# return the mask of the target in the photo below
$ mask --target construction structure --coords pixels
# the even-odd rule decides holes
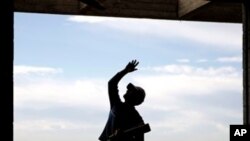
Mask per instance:
[[[20,12],[41,13],[54,14],[79,15],[99,16],[116,17],[141,18],[175,20],[198,21],[211,22],[234,23],[242,24],[243,34],[242,56],[243,58],[243,105],[243,120],[242,124],[250,125],[250,86],[249,82],[250,76],[249,77],[250,65],[250,45],[249,47],[250,39],[250,13],[249,0],[174,0],[15,0],[12,2],[9,0],[4,0],[3,4],[1,8],[4,9],[10,5],[11,9],[1,13],[5,18],[4,24],[6,24],[4,28],[8,34],[2,33],[2,41],[8,45],[2,47],[1,55],[1,64],[7,73],[1,74],[1,81],[6,89],[2,101],[7,101],[8,104],[1,105],[2,107],[6,107],[3,114],[7,118],[1,121],[1,126],[3,125],[12,135],[5,134],[7,139],[12,138],[13,132],[13,74],[13,12]],[[6,54],[11,57],[2,57],[2,56]]]

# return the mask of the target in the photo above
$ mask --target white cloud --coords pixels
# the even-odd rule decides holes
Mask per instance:
[[[177,62],[182,63],[189,63],[191,61],[188,59],[178,59]]]
[[[234,62],[239,63],[237,62],[242,62],[242,57],[240,56],[235,56],[231,57],[223,57],[216,59],[218,62]]]
[[[162,123],[162,121],[157,122],[156,127],[160,127],[169,128],[171,132],[178,132],[178,133],[182,132],[186,132],[190,126],[196,125],[201,123],[201,121],[206,121],[207,119],[203,113],[191,110],[181,110],[183,111],[178,111],[179,116],[177,116],[174,118],[167,118],[167,120],[163,121],[166,123]],[[175,127],[178,125],[178,128]]]
[[[18,122],[16,122],[15,130],[20,130],[37,131],[51,131],[68,130],[76,130],[89,129],[101,127],[102,125],[97,124],[92,124],[92,122],[82,121],[77,123],[70,121],[68,121],[60,119],[36,119],[38,120],[32,119],[34,120],[25,120]]]
[[[165,65],[167,66],[152,67],[151,69],[154,73],[147,75],[138,76],[134,78],[135,84],[141,86],[145,89],[147,96],[145,102],[145,106],[153,108],[164,111],[168,114],[170,109],[174,110],[177,113],[183,110],[190,110],[187,105],[188,105],[189,101],[182,101],[181,99],[185,99],[189,97],[215,97],[219,94],[226,95],[230,93],[235,93],[236,98],[238,96],[242,93],[242,77],[240,71],[232,67],[220,67],[216,68],[212,67],[206,68],[199,68],[191,66],[185,65]],[[201,101],[197,101],[194,105],[199,106],[203,106],[203,111],[198,111],[193,107],[194,112],[200,112],[200,114],[205,114],[210,112],[205,107],[209,105],[203,105]],[[223,108],[225,113],[226,108],[221,107]],[[218,110],[218,106],[216,109],[211,110]],[[148,67],[147,70],[151,70]],[[211,100],[207,103],[212,102]],[[230,115],[225,115],[228,117]]]
[[[14,88],[15,98],[15,105],[18,106],[22,106],[29,105],[30,101],[32,104],[36,102],[45,103],[44,105],[34,105],[33,108],[47,108],[46,103],[53,103],[61,105],[76,106],[81,106],[79,107],[85,106],[103,108],[101,107],[106,107],[107,102],[103,102],[103,99],[108,100],[107,97],[106,83],[104,83],[100,80],[79,80],[68,82],[63,82],[59,80],[47,79],[41,79],[40,81],[24,84],[19,84],[21,85],[16,84]]]
[[[214,44],[217,48],[221,48],[227,50],[240,50],[242,45],[242,27],[240,24],[210,23],[196,22],[178,21],[160,20],[144,19],[120,18],[102,17],[80,16],[72,16],[68,18],[69,21],[78,22],[98,23],[100,25],[114,29],[134,34],[145,35],[154,37],[174,39],[179,38],[183,38],[195,42],[201,43],[205,45],[214,46]]]
[[[205,77],[205,76],[172,75],[159,75],[155,76],[147,76],[137,77],[136,82],[146,89],[146,91],[148,94],[148,99],[155,101],[155,104],[160,105],[164,103],[164,102],[172,104],[175,104],[179,97],[185,96],[200,95],[200,96],[205,95],[216,95],[217,93],[221,93],[221,91],[241,92],[241,78],[239,77],[231,77],[223,76],[225,77],[217,76],[219,77],[213,76],[209,76]]]
[[[219,68],[211,67],[204,68],[200,67],[195,67],[188,65],[179,65],[174,64],[170,65],[147,68],[143,68],[143,70],[146,70],[165,73],[172,74],[186,75],[195,76],[241,76],[241,72],[235,68],[230,66],[218,67]]]
[[[113,18],[103,17],[87,16],[71,16],[67,19],[70,21],[82,23],[86,22],[87,23],[100,23],[110,21],[115,21],[119,19],[120,18]]]
[[[62,69],[58,68],[43,67],[29,66],[19,65],[15,65],[14,68],[14,75],[27,74],[50,74],[61,73],[62,71]]]
[[[209,61],[206,59],[200,59],[195,62],[200,63],[204,63]]]

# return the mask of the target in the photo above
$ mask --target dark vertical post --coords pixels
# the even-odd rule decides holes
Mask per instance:
[[[4,140],[13,141],[13,43],[14,45],[13,38],[13,1],[11,0],[2,0],[0,5],[1,13],[0,11],[1,19],[0,34],[1,34],[0,38],[1,42],[0,51],[0,63],[1,67],[0,80],[1,89],[0,96],[0,114],[1,112],[0,121],[0,126],[1,130],[0,134],[1,136],[1,140]]]
[[[248,125],[250,125],[250,104],[249,106],[250,100],[249,93],[250,87],[249,82],[250,76],[249,78],[250,62],[250,48],[249,44],[250,40],[250,27],[249,29],[250,23],[250,11],[249,0],[245,0],[242,7],[243,9],[243,124]]]

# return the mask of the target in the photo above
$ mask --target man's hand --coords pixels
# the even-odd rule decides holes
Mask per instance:
[[[115,131],[115,132],[108,137],[108,141],[114,141],[119,140],[123,137],[123,133],[124,134],[122,130],[118,129],[116,130]]]
[[[132,61],[128,63],[124,70],[127,72],[132,72],[137,70],[136,66],[140,63],[136,60],[132,60]]]

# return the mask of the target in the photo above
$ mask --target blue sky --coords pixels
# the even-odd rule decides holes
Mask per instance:
[[[126,84],[130,82],[143,87],[147,94],[145,103],[137,107],[145,122],[150,123],[152,131],[146,135],[145,140],[150,141],[156,140],[161,141],[167,139],[173,141],[191,141],[195,140],[210,141],[229,141],[229,124],[242,124],[242,25],[238,24],[161,20],[118,18],[39,14],[15,13],[14,30],[14,118],[14,141],[67,141],[71,140],[80,141],[84,140],[93,141],[97,140],[107,120],[109,105],[107,94],[107,82],[114,74],[122,69],[131,59],[137,59],[140,63],[138,67],[138,71],[128,75],[119,83],[120,95],[124,94]]]

